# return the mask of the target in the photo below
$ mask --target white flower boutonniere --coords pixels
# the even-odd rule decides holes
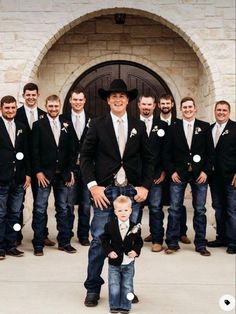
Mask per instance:
[[[135,225],[134,225],[132,229],[128,232],[127,236],[131,234],[134,234],[138,232],[142,227],[143,226],[139,223]]]
[[[196,127],[195,130],[195,135],[199,134],[202,130],[200,127]]]
[[[87,123],[86,126],[88,129],[90,126],[91,119],[89,118]]]
[[[134,127],[131,131],[130,136],[130,138],[136,135],[137,133],[137,131]]]
[[[23,131],[22,129],[21,129],[20,128],[17,132],[17,137],[24,132]]]
[[[158,127],[159,126],[155,125],[152,130],[152,132],[158,132]]]
[[[222,136],[229,134],[229,130],[225,130],[222,134]]]
[[[64,121],[62,131],[65,131],[67,134],[67,129],[69,125],[66,121],[65,123]]]
[[[152,132],[156,132],[159,137],[163,137],[165,135],[165,131],[162,129],[158,129],[158,127],[159,126],[155,125],[152,130]]]
[[[44,118],[44,114],[43,114],[39,116],[39,120],[40,119]]]

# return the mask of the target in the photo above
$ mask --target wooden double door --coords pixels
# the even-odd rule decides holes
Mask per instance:
[[[93,115],[94,117],[105,114],[109,111],[109,107],[106,102],[101,99],[98,95],[98,89],[101,88],[108,89],[111,83],[114,79],[121,78],[126,82],[128,89],[138,88],[139,94],[154,94],[157,98],[161,95],[166,93],[168,94],[172,94],[166,83],[162,80],[160,76],[151,70],[137,63],[124,61],[111,61],[103,63],[91,68],[80,76],[73,84],[65,99],[63,110],[64,113],[68,111],[70,107],[69,100],[70,91],[75,89],[78,86],[82,86],[86,93],[87,98],[86,111]],[[128,113],[135,117],[138,117],[137,99],[130,102],[127,108]]]

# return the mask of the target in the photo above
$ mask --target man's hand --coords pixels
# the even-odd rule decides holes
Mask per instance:
[[[236,174],[234,174],[233,181],[232,179],[231,186],[232,184],[235,188],[236,186]]]
[[[177,172],[174,172],[171,176],[172,181],[175,183],[181,183],[181,180]]]
[[[70,181],[66,181],[65,185],[68,187],[74,186],[73,185],[75,181],[74,178],[74,174],[75,173],[71,172],[71,180]]]
[[[105,187],[99,186],[94,186],[90,188],[90,190],[91,194],[96,207],[100,208],[102,211],[105,207],[106,209],[110,203],[110,202],[104,193]]]
[[[31,177],[30,176],[26,176],[26,179],[23,187],[25,190],[30,186],[31,182]]]
[[[49,185],[49,181],[46,177],[43,172],[38,172],[36,175],[38,182],[38,186],[41,186],[45,188]]]
[[[158,179],[154,179],[154,183],[157,184],[159,184],[164,181],[165,177],[166,177],[166,173],[163,171],[162,170],[160,177]]]
[[[115,251],[113,251],[109,253],[108,256],[109,257],[112,259],[116,259],[118,256]]]
[[[129,252],[128,251],[128,256],[131,258],[135,258],[137,255],[137,253],[133,250]]]
[[[196,181],[198,184],[201,184],[206,182],[207,178],[207,176],[205,172],[201,171],[200,175],[199,176]]]
[[[147,188],[140,186],[142,187],[135,187],[135,189],[137,192],[138,193],[134,196],[134,200],[139,203],[145,201],[147,197],[148,193],[148,189],[145,189]]]

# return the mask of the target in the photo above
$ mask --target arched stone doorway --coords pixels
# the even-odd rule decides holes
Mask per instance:
[[[79,76],[72,85],[65,98],[63,110],[64,113],[70,111],[70,106],[69,102],[70,92],[78,86],[82,86],[85,90],[87,98],[86,110],[94,116],[99,116],[108,112],[109,108],[104,101],[100,99],[97,92],[99,88],[109,88],[110,82],[117,78],[123,79],[126,83],[129,89],[137,88],[140,94],[150,94],[155,95],[157,99],[163,94],[173,94],[164,80],[156,73],[150,69],[138,63],[123,60],[112,61],[104,62],[89,69]],[[138,117],[137,100],[133,100],[128,107],[128,113],[135,117]],[[176,110],[174,110],[174,115],[176,115]]]

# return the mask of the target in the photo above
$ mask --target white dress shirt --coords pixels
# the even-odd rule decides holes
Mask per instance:
[[[124,254],[123,258],[122,265],[127,265],[131,263],[134,259],[135,258],[130,258],[128,255]],[[124,222],[118,219],[119,226],[119,230],[121,228],[120,226],[125,223],[126,224],[127,232],[128,232],[130,225],[129,220],[128,220]]]
[[[32,112],[34,116],[34,121],[37,121],[38,119],[38,112],[37,107],[32,108],[32,109],[28,107],[28,106],[24,104],[24,107],[26,115],[28,122],[29,126],[30,125],[31,113]]]
[[[215,142],[215,137],[217,128],[219,128],[220,135],[220,137],[228,121],[224,122],[226,123],[220,124],[216,122],[214,127],[212,129],[212,136]],[[216,147],[215,143],[214,144]]]
[[[192,137],[194,132],[194,127],[195,119],[191,120],[193,121],[188,121],[183,119],[183,124],[184,132],[187,140],[187,133],[188,125],[191,125],[192,133]]]
[[[71,112],[71,116],[73,125],[76,130],[76,122],[77,116],[79,117],[80,125],[80,135],[82,135],[83,131],[84,131],[86,119],[85,115],[85,111],[83,109],[80,113],[76,113],[72,108]]]
[[[153,122],[153,115],[151,115],[151,116],[147,118],[141,115],[140,116],[140,120],[144,122],[146,126],[146,131],[149,137],[150,134]]]

